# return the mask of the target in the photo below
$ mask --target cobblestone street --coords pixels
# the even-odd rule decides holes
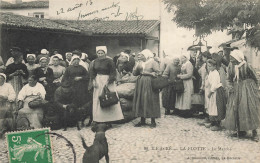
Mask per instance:
[[[108,130],[106,134],[109,146],[109,150],[110,162],[115,163],[136,163],[147,162],[160,163],[158,162],[166,163],[177,162],[175,163],[186,162],[218,162],[222,161],[235,162],[257,162],[260,158],[260,143],[253,142],[249,139],[242,139],[232,138],[228,136],[230,134],[226,131],[214,132],[204,127],[197,125],[197,123],[201,119],[189,118],[191,119],[186,119],[170,115],[166,116],[162,115],[161,119],[157,119],[157,128],[152,129],[148,126],[140,128],[135,128],[134,125],[140,120],[138,119],[126,124],[114,125],[112,129]],[[84,128],[78,132],[76,128],[70,128],[66,131],[59,130],[54,132],[61,134],[70,140],[72,143],[76,152],[77,162],[81,162],[84,151],[79,136],[80,133],[84,138],[89,147],[93,142],[94,138],[94,133],[88,128]],[[54,153],[54,158],[55,162],[62,163],[73,162],[73,156],[72,149],[68,146],[64,140],[53,136],[52,138]],[[0,159],[3,163],[7,162],[8,158],[6,144],[4,140],[1,140],[0,153]],[[104,163],[105,161],[105,157],[99,162]],[[146,122],[150,123],[150,119]]]

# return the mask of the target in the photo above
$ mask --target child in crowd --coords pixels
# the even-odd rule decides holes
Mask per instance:
[[[219,73],[216,68],[216,61],[211,59],[210,58],[207,62],[207,67],[209,72],[208,79],[209,89],[209,93],[205,95],[209,98],[208,104],[208,108],[209,118],[211,123],[206,125],[205,126],[213,131],[217,131],[221,130],[220,123],[225,117],[226,111],[226,102],[225,92],[221,82]]]

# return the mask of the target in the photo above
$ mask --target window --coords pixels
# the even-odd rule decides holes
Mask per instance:
[[[40,18],[44,18],[44,13],[42,12],[34,12],[33,15],[33,17]]]

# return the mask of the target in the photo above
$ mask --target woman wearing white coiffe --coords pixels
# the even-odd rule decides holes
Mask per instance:
[[[192,79],[193,73],[193,66],[191,62],[189,60],[189,55],[188,53],[186,54],[181,56],[182,67],[181,68],[181,74],[177,75],[177,77],[183,80],[184,88],[184,92],[182,93],[177,94],[175,108],[182,112],[183,112],[183,116],[189,116],[188,110],[189,112],[191,108],[191,97],[193,93],[193,83]]]
[[[94,92],[93,93],[93,121],[98,122],[108,122],[120,120],[124,118],[120,104],[120,103],[111,106],[107,108],[101,108],[100,104],[99,97],[102,93],[104,86],[107,85],[110,91],[117,91],[115,90],[116,84],[115,86],[116,74],[116,69],[113,60],[109,57],[105,56],[107,55],[107,50],[106,46],[100,46],[96,47],[96,52],[98,56],[98,58],[94,60],[91,66],[90,70],[91,78],[93,81]]]
[[[18,95],[18,108],[19,110],[18,115],[18,119],[24,117],[25,117],[29,120],[31,128],[32,127],[37,128],[41,128],[42,126],[41,122],[43,118],[43,112],[42,108],[35,108],[33,109],[28,106],[29,102],[33,101],[38,98],[46,99],[45,98],[46,93],[45,89],[42,84],[38,83],[36,78],[33,74],[28,80],[28,84],[25,85],[21,90]]]
[[[87,71],[89,71],[89,64],[83,61],[82,62],[81,56],[82,58],[82,53],[80,53],[80,52],[76,50],[72,52],[72,56],[76,55],[79,56],[80,59],[79,64],[79,65],[83,66],[86,70]],[[73,64],[72,63],[72,61],[70,61],[69,65]]]
[[[16,96],[16,94],[11,84],[7,83],[6,82],[6,75],[2,73],[0,73],[0,139],[6,131],[10,131],[12,128],[12,110],[12,106],[14,103]]]

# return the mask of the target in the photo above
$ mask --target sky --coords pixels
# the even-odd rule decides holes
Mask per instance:
[[[194,37],[195,31],[193,30],[189,30],[185,28],[178,28],[175,22],[171,21],[174,15],[173,13],[168,13],[165,9],[165,5],[161,3],[161,29],[162,27],[161,34],[161,42],[162,48],[169,56],[178,55],[183,52],[186,51],[189,46],[193,45],[193,41],[195,41],[197,37]],[[231,40],[231,36],[227,35],[225,30],[224,32],[214,32],[210,35],[205,38],[204,38],[209,46],[212,46],[212,49],[210,49],[210,52],[215,52],[221,50],[217,47],[222,43]],[[202,41],[203,45],[204,44],[206,42]],[[197,42],[196,40],[195,45]]]

